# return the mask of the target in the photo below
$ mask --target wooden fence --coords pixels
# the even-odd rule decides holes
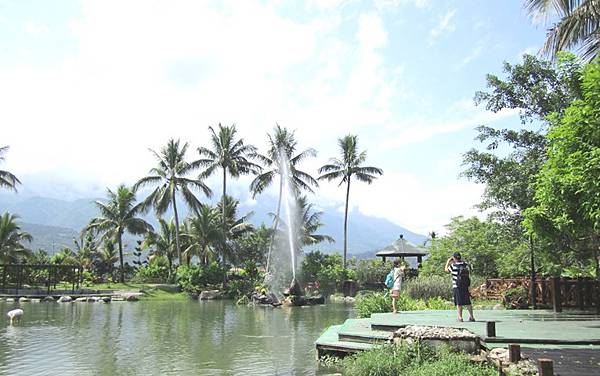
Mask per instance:
[[[598,294],[600,287],[597,280],[589,278],[561,278],[555,277],[541,278],[537,278],[534,283],[534,289],[531,289],[531,278],[521,277],[523,278],[509,278],[487,279],[485,285],[475,289],[474,294],[490,299],[502,299],[506,291],[511,288],[524,287],[529,293],[529,304],[535,307],[543,307],[547,308],[551,307],[557,312],[561,311],[563,307],[585,310],[599,307]],[[532,296],[535,296],[535,302],[533,302]]]

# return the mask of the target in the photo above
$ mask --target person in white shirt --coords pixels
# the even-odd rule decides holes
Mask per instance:
[[[393,313],[397,313],[397,308],[396,306],[398,297],[399,297],[402,281],[402,276],[403,278],[405,268],[403,264],[401,267],[399,260],[395,260],[393,264],[394,266],[393,273],[394,283],[391,292],[392,301]]]

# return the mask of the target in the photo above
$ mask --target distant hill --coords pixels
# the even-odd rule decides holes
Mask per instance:
[[[35,239],[31,249],[44,248],[50,251],[60,245],[72,246],[73,240],[90,219],[98,214],[93,203],[96,199],[81,199],[73,201],[68,201],[42,197],[19,197],[19,195],[0,195],[0,212],[8,211],[19,215],[25,230],[31,233]],[[369,253],[373,253],[396,240],[401,233],[406,239],[417,245],[422,244],[426,237],[408,230],[385,219],[365,215],[355,209],[349,216],[349,253],[364,256]],[[324,243],[314,247],[325,252],[340,251],[343,247],[343,214],[334,208],[326,208],[321,219],[324,224],[320,232],[331,236],[337,241],[332,244]],[[240,204],[240,211],[241,215],[253,210],[252,222],[257,225],[264,223],[271,225],[272,219],[269,215],[277,205],[274,198],[267,196],[263,196],[254,205]],[[157,224],[151,212],[146,218],[150,223]],[[187,215],[186,210],[182,209],[181,217]],[[167,213],[164,217],[169,218],[173,214]]]
[[[33,241],[25,246],[32,250],[43,249],[52,254],[59,251],[62,247],[73,247],[73,239],[78,237],[78,232],[71,228],[59,227],[27,223],[20,223],[23,231],[27,232],[33,236]]]

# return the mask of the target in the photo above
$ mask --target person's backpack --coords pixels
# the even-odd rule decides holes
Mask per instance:
[[[471,284],[469,268],[467,264],[464,263],[459,266],[457,282],[457,287],[462,288],[469,288]]]
[[[394,269],[392,269],[388,274],[386,277],[385,282],[386,287],[391,289],[393,287],[394,283]]]

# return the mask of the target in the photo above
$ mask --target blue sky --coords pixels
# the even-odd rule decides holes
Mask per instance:
[[[486,73],[501,74],[503,61],[517,62],[524,52],[535,53],[546,35],[542,25],[532,25],[519,2],[404,0],[343,1],[339,0],[294,2],[288,1],[22,1],[0,1],[0,96],[1,144],[12,147],[3,166],[23,178],[24,191],[48,194],[47,185],[59,186],[52,194],[72,198],[101,194],[104,187],[133,182],[151,168],[152,160],[147,148],[159,148],[170,136],[188,141],[193,148],[206,143],[208,125],[236,123],[242,136],[262,149],[266,133],[277,123],[295,129],[301,146],[317,148],[320,155],[304,167],[313,172],[337,152],[336,138],[348,133],[358,134],[361,147],[368,150],[369,163],[383,168],[386,174],[371,186],[353,186],[351,204],[366,214],[384,217],[415,231],[441,230],[453,215],[473,214],[483,188],[458,177],[462,153],[473,147],[476,125],[520,126],[515,112],[490,113],[472,104],[475,91],[484,89]],[[322,206],[342,207],[343,191],[334,184],[324,184],[312,199]],[[231,188],[243,194],[249,179],[243,178]],[[209,181],[218,192],[218,178]]]

